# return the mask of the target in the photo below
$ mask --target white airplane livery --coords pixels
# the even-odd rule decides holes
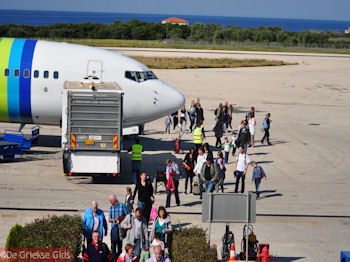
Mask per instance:
[[[27,124],[37,124],[60,125],[62,110],[62,93],[65,81],[80,81],[89,76],[104,82],[116,82],[124,92],[123,125],[137,125],[154,120],[178,110],[185,102],[184,96],[174,88],[157,78],[155,74],[146,66],[135,60],[116,52],[109,51],[94,47],[48,41],[5,38],[0,38],[0,121]]]

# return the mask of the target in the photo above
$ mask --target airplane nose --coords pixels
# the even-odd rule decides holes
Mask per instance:
[[[185,105],[185,98],[183,94],[174,88],[168,85],[165,85],[163,88],[163,93],[162,91],[163,97],[163,104],[162,102],[163,107],[163,111],[168,114],[172,113],[178,110],[183,106]]]

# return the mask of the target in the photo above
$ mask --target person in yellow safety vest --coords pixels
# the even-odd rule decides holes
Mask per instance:
[[[129,151],[130,153],[131,151],[132,168],[133,182],[136,186],[137,181],[138,182],[141,170],[141,166],[142,158],[143,147],[140,143],[140,140],[137,136],[135,144],[134,143]]]
[[[198,121],[200,122],[197,122],[196,127],[193,133],[194,139],[194,145],[197,150],[202,147],[203,141],[205,138],[203,122],[202,121]]]

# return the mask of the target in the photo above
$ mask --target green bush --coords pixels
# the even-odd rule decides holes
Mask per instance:
[[[51,216],[41,219],[37,219],[33,222],[24,225],[23,227],[17,224],[12,227],[7,238],[6,245],[6,249],[17,248],[68,248],[72,250],[74,259],[80,254],[82,242],[82,228],[81,217],[77,215],[72,216],[66,215],[61,216]]]
[[[20,246],[20,244],[22,233],[24,229],[24,227],[18,224],[15,224],[11,229],[6,240],[6,246],[5,244],[6,249],[13,248],[19,248]]]
[[[216,246],[210,246],[207,241],[206,232],[202,229],[198,227],[192,227],[190,228],[183,228],[176,232],[174,234],[171,247],[171,256],[173,262],[214,262],[218,261],[217,256],[217,251]]]

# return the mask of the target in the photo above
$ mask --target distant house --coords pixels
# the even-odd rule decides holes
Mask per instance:
[[[186,20],[174,17],[172,17],[164,20],[162,20],[162,24],[170,23],[171,24],[186,25],[187,25],[190,23]]]
[[[350,34],[350,27],[346,30],[345,31],[346,34]]]

